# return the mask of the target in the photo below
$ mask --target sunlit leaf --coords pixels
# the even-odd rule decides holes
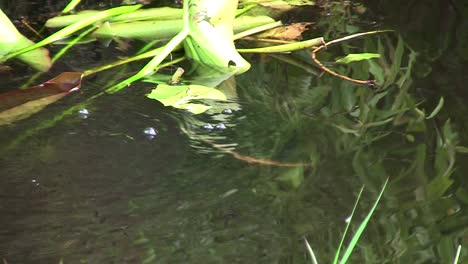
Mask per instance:
[[[150,94],[147,95],[148,98],[157,100],[165,106],[171,106],[179,109],[183,109],[193,113],[198,114],[203,112],[210,108],[210,107],[206,105],[190,103],[191,100],[200,100],[204,99],[219,100],[226,100],[226,96],[221,92],[217,89],[199,85],[181,85],[175,86],[164,84],[160,84],[157,88],[152,90]]]
[[[13,24],[3,12],[0,8],[0,58],[8,53],[15,51],[34,44],[35,43],[28,39],[19,32],[18,31]],[[43,48],[39,48],[20,55],[18,59],[26,63],[32,67],[40,71],[47,71],[51,66],[51,60],[49,56],[49,52]]]
[[[67,5],[62,11],[62,13],[67,13],[73,10],[81,1],[82,0],[71,0]]]
[[[33,114],[41,110],[48,105],[60,99],[70,93],[79,89],[81,85],[82,73],[78,72],[64,72],[56,77],[40,85],[24,89],[19,89],[9,92],[0,95],[0,125],[9,124],[28,117]]]
[[[107,10],[96,13],[85,20],[81,20],[62,29],[35,44],[27,46],[23,48],[13,52],[11,52],[2,58],[0,59],[5,60],[26,53],[54,42],[66,37],[68,37],[72,34],[98,21],[105,19],[109,17],[118,15],[124,13],[135,11],[141,7],[141,5],[134,5],[132,6],[125,6],[112,8]]]
[[[130,21],[153,20],[163,20],[182,19],[182,9],[165,7],[158,8],[150,8],[138,10],[129,13],[116,16],[108,19],[109,22],[123,22]],[[97,10],[85,10],[79,12],[75,14],[62,16],[54,17],[50,19],[46,22],[45,26],[51,28],[64,27],[80,21],[86,20],[100,12]]]
[[[380,54],[376,53],[360,53],[356,54],[349,54],[346,56],[335,61],[338,63],[349,64],[347,63],[364,60],[368,60],[374,58],[379,58],[380,56]]]
[[[250,64],[243,58],[239,54],[234,46],[233,37],[233,26],[237,5],[237,1],[212,2],[210,1],[201,1],[193,5],[189,5],[189,18],[192,23],[188,23],[188,29],[189,35],[184,41],[184,45],[186,52],[186,56],[202,64],[208,65],[221,71],[238,74],[245,72],[250,68]]]
[[[102,24],[97,30],[92,33],[92,37],[93,36],[99,39],[125,38],[138,39],[146,41],[157,39],[163,39],[170,38],[176,35],[182,28],[182,20],[165,20],[163,21],[137,21],[125,23],[121,23],[111,24],[107,22]]]
[[[188,104],[184,104],[180,105],[180,107],[187,111],[188,111],[194,114],[199,114],[204,112],[211,108],[211,106],[208,106],[203,104],[187,103]]]
[[[262,6],[281,10],[288,10],[294,8],[295,6],[310,5],[314,5],[314,1],[312,0],[275,0],[273,1],[258,1]]]

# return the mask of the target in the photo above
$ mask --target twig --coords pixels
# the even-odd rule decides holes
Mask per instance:
[[[38,37],[41,39],[44,37],[37,31],[32,27],[29,24],[26,19],[22,19],[21,21],[24,26],[25,26]]]
[[[381,30],[379,31],[373,31],[355,34],[327,42],[325,42],[322,37],[322,45],[312,51],[311,56],[312,60],[319,66],[321,70],[341,79],[349,81],[357,84],[364,85],[372,86],[374,85],[376,81],[374,80],[361,80],[355,79],[342,75],[339,74],[324,66],[321,62],[316,59],[316,53],[324,48],[326,48],[331,45],[342,42],[352,39],[368,35],[380,33],[389,32],[393,30]]]
[[[199,139],[202,141],[206,143],[219,150],[229,154],[234,157],[234,158],[245,162],[250,164],[254,164],[263,166],[284,167],[306,167],[310,166],[310,164],[298,162],[292,163],[273,160],[267,159],[262,159],[254,157],[241,154],[232,150],[228,149],[221,145],[216,144],[210,141],[203,139]]]

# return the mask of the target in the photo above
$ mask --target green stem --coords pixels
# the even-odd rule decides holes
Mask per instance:
[[[239,39],[243,37],[247,36],[271,29],[282,25],[282,21],[278,21],[276,22],[264,25],[247,30],[239,33],[233,36],[233,38],[234,40]]]
[[[265,53],[286,52],[290,52],[307,48],[320,46],[323,42],[323,38],[319,37],[321,38],[317,38],[304,41],[287,44],[267,47],[261,48],[241,49],[237,49],[238,52],[243,53]]]
[[[189,23],[188,14],[188,5],[184,1],[183,10],[184,8],[183,19],[183,23],[184,23],[182,31],[169,41],[154,58],[143,67],[139,72],[134,75],[115,85],[107,89],[106,92],[110,93],[114,93],[128,86],[132,83],[148,75],[152,74],[156,72],[158,67],[163,60],[175,49],[182,43],[189,33],[188,27]]]
[[[81,1],[82,0],[71,0],[64,9],[63,8],[62,14],[67,13],[74,9]]]
[[[52,35],[48,37],[37,43],[19,50],[11,53],[4,57],[0,59],[0,61],[9,59],[26,52],[39,48],[66,37],[100,20],[113,16],[120,14],[134,11],[140,8],[142,5],[136,5],[134,6],[125,6],[113,8],[108,10],[102,11],[92,16],[85,20],[77,22],[58,31]]]

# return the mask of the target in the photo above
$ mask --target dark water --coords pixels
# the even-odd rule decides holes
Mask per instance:
[[[432,4],[419,2],[394,10],[392,5],[371,6],[362,16],[359,8],[332,2],[324,6],[289,15],[288,19],[307,19],[312,11],[322,16],[309,34],[333,39],[359,31],[381,28],[397,29],[396,33],[374,36],[332,47],[320,54],[319,59],[336,70],[358,79],[385,77],[374,90],[321,74],[304,51],[288,57],[296,59],[294,63],[285,63],[285,57],[247,56],[253,65],[249,72],[226,81],[219,86],[231,99],[206,114],[194,116],[183,111],[167,108],[143,96],[154,85],[141,83],[116,94],[88,100],[112,80],[138,69],[142,65],[134,64],[122,70],[112,70],[84,80],[82,90],[63,99],[28,119],[0,128],[0,224],[0,253],[5,263],[96,263],[310,263],[302,238],[307,237],[321,264],[330,262],[333,258],[360,188],[366,186],[350,231],[352,235],[370,209],[386,179],[390,180],[384,195],[351,257],[351,263],[452,263],[458,245],[462,245],[460,264],[467,256],[468,194],[466,176],[466,107],[464,103],[467,65],[465,18],[468,7],[460,2],[438,4],[439,16],[435,16]],[[116,45],[106,49],[97,43],[73,49],[43,80],[61,71],[85,69],[112,61],[116,54],[123,54]],[[359,52],[379,52],[383,58],[373,65],[365,62],[339,66],[331,63],[336,57]],[[1,76],[8,88],[21,85],[29,76],[20,78],[15,75]],[[200,128],[204,123],[227,125],[227,130],[207,131]],[[159,133],[153,140],[142,134],[146,127],[154,127]],[[430,116],[443,96],[443,109],[434,117]],[[85,119],[77,113],[84,107],[91,113]],[[233,109],[232,115],[219,114],[225,108]],[[10,3],[6,9],[13,15],[15,11]],[[292,168],[282,165],[296,163]]]

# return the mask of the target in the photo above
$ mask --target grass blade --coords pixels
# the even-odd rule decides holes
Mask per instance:
[[[71,0],[63,10],[62,13],[67,13],[73,10],[81,1],[82,0]]]
[[[383,195],[384,191],[389,180],[388,178],[387,178],[381,191],[373,206],[364,220],[359,227],[356,233],[353,237],[340,262],[340,264],[342,264],[346,263],[352,251],[356,245],[360,237],[364,231],[370,219],[378,204],[380,200]]]
[[[313,264],[318,264],[318,262],[312,249],[306,238],[304,236],[304,241],[308,252],[310,257]]]
[[[458,245],[456,254],[455,258],[453,262],[453,264],[457,264],[458,262],[461,251],[461,245]]]
[[[426,119],[430,119],[437,115],[442,108],[444,104],[444,99],[445,98],[441,97],[437,106],[436,107],[428,117],[426,117]]]
[[[361,196],[364,189],[364,186],[363,186],[360,191],[357,198],[354,206],[350,216],[348,220],[349,220],[347,224],[341,240],[337,250],[335,254],[334,260],[333,262],[334,264],[338,263],[339,255],[340,257],[340,252],[344,242],[348,229],[349,229],[352,218],[357,208],[357,206]]]

